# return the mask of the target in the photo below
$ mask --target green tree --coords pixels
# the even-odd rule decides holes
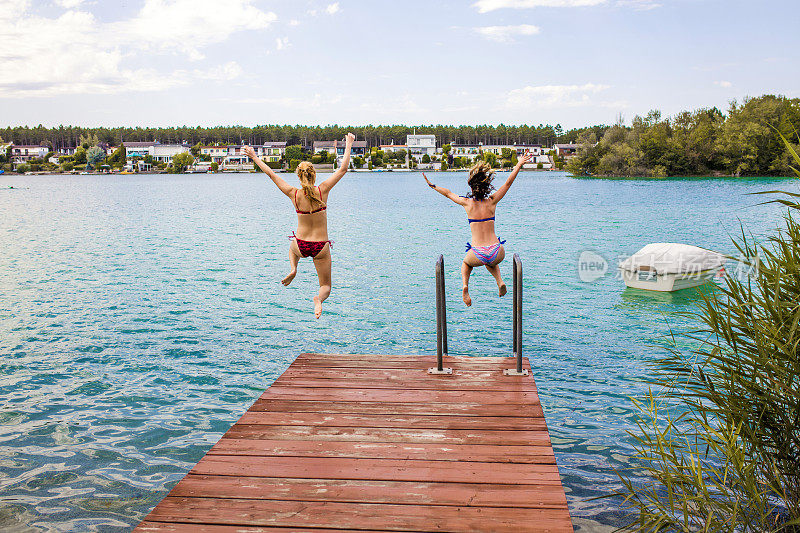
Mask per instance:
[[[106,156],[104,150],[98,146],[91,146],[86,152],[86,160],[87,168],[95,169],[105,158]]]
[[[81,146],[76,149],[73,159],[76,164],[87,164],[87,153],[86,149]]]
[[[120,145],[107,159],[107,163],[113,166],[113,167],[122,168],[126,161],[126,150],[124,145]]]
[[[305,155],[300,145],[292,145],[286,147],[285,154],[285,158],[290,161],[295,160],[301,161],[305,159]]]
[[[447,171],[449,167],[448,166],[447,162],[443,160],[441,163],[440,171]]]
[[[201,154],[202,143],[198,142],[196,144],[190,148],[190,153],[196,158],[200,156]]]
[[[442,151],[445,156],[449,154],[452,148],[451,144],[446,144],[442,146]]]
[[[219,170],[219,166],[218,163],[214,162],[212,162],[209,167],[211,171],[216,172]]]
[[[194,157],[188,152],[184,152],[177,154],[172,158],[173,170],[177,173],[185,172],[188,167],[194,162]]]
[[[431,160],[430,156],[426,153],[427,154],[424,154],[421,160],[421,162],[426,164],[431,162]]]

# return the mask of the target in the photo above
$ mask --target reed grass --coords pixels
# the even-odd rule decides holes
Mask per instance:
[[[636,518],[621,529],[641,531],[728,532],[800,532],[800,359],[798,355],[800,335],[800,192],[768,191],[778,197],[768,200],[786,206],[782,227],[762,245],[743,234],[733,241],[750,275],[742,277],[728,276],[719,288],[703,295],[694,314],[701,327],[683,338],[697,348],[686,354],[674,339],[667,355],[658,360],[648,396],[633,402],[637,410],[637,429],[630,432],[636,444],[630,468],[619,472],[623,487],[618,493]],[[800,177],[800,157],[791,142],[781,136],[796,165],[794,172]]]

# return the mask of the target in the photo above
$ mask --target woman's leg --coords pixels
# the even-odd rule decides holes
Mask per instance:
[[[290,249],[289,253],[290,257],[290,272],[281,282],[284,286],[288,286],[292,282],[295,277],[297,273],[297,268],[299,260],[302,256],[297,246],[296,242],[293,238],[290,244]]]
[[[502,278],[500,270],[499,265],[503,260],[505,256],[505,252],[503,246],[500,246],[497,257],[494,262],[490,265],[486,265],[486,268],[495,279],[498,286],[499,292],[499,296],[504,296],[507,292],[507,287]]]
[[[314,265],[317,271],[319,282],[319,290],[318,295],[313,298],[315,306],[315,317],[320,318],[322,311],[322,303],[329,297],[331,290],[331,285],[332,273],[331,275],[332,259],[330,249],[330,243],[326,243],[326,245],[314,259]]]
[[[462,275],[462,297],[466,306],[471,306],[472,302],[468,288],[470,276],[473,268],[482,264],[477,258],[472,250],[467,252],[462,263],[461,271]]]

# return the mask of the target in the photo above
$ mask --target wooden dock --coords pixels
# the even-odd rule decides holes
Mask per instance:
[[[443,363],[454,370],[451,375],[430,375],[426,369],[434,365],[431,357],[405,356],[302,354],[136,528],[137,532],[207,532],[328,531],[332,530],[484,532],[573,531],[565,497],[534,380],[531,376],[504,376],[503,369],[514,367],[514,358],[446,357]]]

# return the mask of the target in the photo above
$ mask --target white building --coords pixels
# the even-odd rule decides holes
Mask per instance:
[[[554,144],[553,149],[556,156],[563,157],[568,157],[576,154],[578,149],[580,145],[573,143],[566,144]]]
[[[143,158],[147,156],[153,156],[155,145],[158,141],[152,141],[148,142],[123,142],[126,150],[126,158],[129,159],[133,157],[138,157]]]
[[[400,151],[408,151],[408,146],[404,144],[390,144],[388,145],[379,145],[379,150],[386,152],[392,152],[392,153]]]
[[[23,163],[33,159],[44,158],[50,150],[47,146],[29,145],[12,145],[12,149],[11,152],[12,162],[19,163]]]
[[[228,154],[229,146],[201,146],[200,151],[201,155],[205,155],[210,157],[212,162],[222,164],[225,158]]]
[[[179,154],[189,152],[190,146],[187,144],[162,144],[156,142],[153,146],[153,150],[152,157],[155,162],[160,163],[170,163],[174,156]]]
[[[430,157],[434,156],[436,152],[436,140],[435,135],[425,135],[409,134],[407,136],[406,143],[409,155],[415,159],[419,160],[426,154]]]

